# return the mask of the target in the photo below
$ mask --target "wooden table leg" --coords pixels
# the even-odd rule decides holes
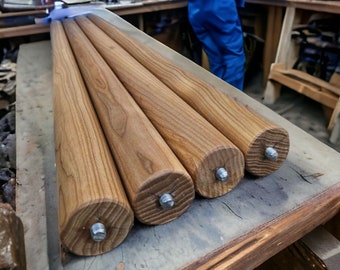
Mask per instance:
[[[274,62],[276,54],[276,48],[278,47],[281,30],[282,22],[283,11],[283,7],[269,6],[268,8],[267,23],[267,27],[264,47],[263,66],[263,83],[265,84],[268,78],[269,73],[271,64]]]
[[[286,69],[289,61],[287,61],[289,55],[291,44],[291,34],[294,23],[296,19],[296,9],[292,7],[287,7],[284,19],[280,33],[281,33],[276,54],[275,63],[285,63]],[[264,104],[270,104],[274,103],[276,99],[280,96],[280,91],[281,87],[278,84],[268,80],[264,93]],[[277,28],[272,30],[270,28],[267,32],[266,40],[266,44],[270,43],[271,46],[273,44],[270,42],[270,32],[274,31],[278,32]],[[276,16],[275,10],[269,10],[269,18]],[[273,17],[273,21],[268,20],[268,25],[277,24],[277,22]],[[267,54],[269,55],[269,51]],[[272,28],[272,26],[269,27]],[[268,60],[265,61],[268,62]]]

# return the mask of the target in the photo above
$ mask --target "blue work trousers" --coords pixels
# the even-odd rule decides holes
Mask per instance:
[[[203,48],[207,55],[209,60],[210,71],[214,74],[230,84],[241,90],[243,89],[245,56],[243,44],[243,34],[237,7],[238,4],[243,5],[243,1],[239,1],[231,0],[188,0],[188,15],[190,23],[197,37],[202,44]]]

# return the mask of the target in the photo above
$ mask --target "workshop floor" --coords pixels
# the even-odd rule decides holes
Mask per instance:
[[[289,89],[282,89],[280,98],[273,104],[267,106],[291,122],[321,141],[339,152],[340,152],[340,142],[333,144],[329,142],[330,133],[327,129],[327,124],[328,122],[325,116],[322,106],[318,103],[296,92]],[[262,82],[262,72],[259,72],[248,77],[246,81],[244,92],[260,102],[262,102],[263,93],[265,87]]]

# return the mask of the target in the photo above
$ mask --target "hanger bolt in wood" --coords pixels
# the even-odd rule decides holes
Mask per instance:
[[[215,172],[215,178],[219,181],[224,182],[228,180],[228,173],[226,169],[222,167],[218,168],[217,168]]]
[[[93,224],[90,229],[91,236],[94,241],[98,242],[103,241],[106,237],[106,229],[104,225],[104,224],[98,222],[98,223]]]
[[[272,147],[267,147],[265,150],[265,156],[268,160],[273,161],[277,161],[278,157],[278,153],[276,149]]]
[[[167,209],[172,208],[175,204],[174,200],[171,194],[167,193],[165,193],[160,197],[159,202],[160,204],[163,209]]]

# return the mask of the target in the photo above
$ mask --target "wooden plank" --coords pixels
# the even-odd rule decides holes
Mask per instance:
[[[121,243],[129,233],[134,221],[134,217],[117,171],[95,112],[87,92],[67,38],[59,21],[53,21],[51,25],[51,35],[53,47],[53,62],[54,108],[56,159],[56,164],[58,184],[58,194],[59,230],[62,247],[67,251],[83,256],[98,255],[109,251]],[[94,227],[100,227],[100,235],[96,237]]]
[[[328,125],[328,129],[333,131],[332,132],[330,137],[330,141],[334,143],[338,142],[337,141],[340,137],[340,95],[339,93],[339,98],[336,105],[335,106],[332,113],[331,118]],[[330,79],[329,83],[332,85],[334,85],[338,90],[340,87],[340,74],[336,72],[334,72]]]
[[[241,151],[206,120],[148,70],[88,19],[82,16],[75,19],[81,28],[98,51],[109,65],[144,112],[177,156],[189,173],[194,181],[196,192],[204,197],[213,198],[224,194],[231,191],[238,184],[244,173],[244,158]],[[216,172],[220,170],[226,171],[227,175],[227,179],[219,179]]]
[[[263,68],[263,81],[266,82],[270,71],[270,66],[275,60],[276,53],[279,41],[281,30],[283,11],[282,7],[269,6],[267,12],[268,13],[267,20],[267,25],[265,41],[264,45]]]
[[[172,62],[132,39],[108,23],[98,17],[91,15],[89,17],[109,36],[116,41],[163,82],[174,92],[190,105],[236,145],[244,153],[246,164],[246,170],[251,173],[258,176],[263,176],[269,174],[279,168],[287,155],[289,147],[289,140],[287,132],[285,130],[252,111],[235,100],[227,97],[199,78],[181,69]],[[265,154],[268,147],[275,150],[278,155],[276,159],[269,159]]]
[[[194,198],[194,186],[191,178],[180,162],[158,132],[115,75],[78,26],[73,20],[65,20],[63,24],[89,92],[110,147],[114,157],[136,217],[143,223],[153,225],[166,223],[183,214],[188,208]],[[167,203],[175,205],[160,204],[160,199],[163,195],[172,199]]]
[[[107,254],[94,257],[74,257],[66,266],[61,266],[59,251],[58,230],[56,225],[55,178],[55,170],[53,158],[53,119],[51,99],[52,95],[50,49],[49,43],[38,43],[22,46],[19,60],[23,65],[19,68],[19,72],[26,75],[19,78],[17,92],[21,102],[17,105],[21,117],[26,116],[26,121],[21,120],[17,132],[24,137],[19,142],[18,166],[21,174],[19,179],[26,188],[21,196],[26,197],[27,209],[38,210],[45,206],[45,200],[35,202],[36,197],[44,196],[46,190],[48,212],[46,214],[48,227],[49,253],[49,265],[42,265],[42,261],[35,258],[47,258],[47,248],[43,249],[45,238],[37,231],[26,250],[32,255],[27,257],[32,269],[63,269],[67,270],[84,269],[108,269],[112,268],[139,269],[180,269],[195,262],[214,252],[230,245],[233,240],[237,243],[248,233],[254,231],[263,231],[262,235],[277,236],[274,242],[263,243],[264,255],[257,251],[258,241],[249,242],[248,252],[235,253],[234,263],[243,265],[243,260],[256,260],[246,267],[253,268],[255,264],[261,263],[299,238],[305,231],[294,232],[296,228],[315,228],[332,216],[330,202],[333,195],[339,200],[340,196],[336,186],[340,178],[338,167],[340,160],[339,153],[333,150],[242,92],[236,90],[192,62],[141,32],[114,14],[96,11],[95,14],[104,18],[140,42],[149,46],[187,71],[193,73],[213,85],[216,89],[246,105],[272,121],[281,125],[290,133],[291,145],[287,159],[279,170],[268,176],[255,179],[247,175],[232,192],[218,198],[207,200],[197,198],[187,212],[173,222],[158,226],[149,227],[136,223],[131,232],[121,245]],[[277,220],[282,221],[280,229],[290,228],[285,235],[277,234],[270,225]],[[35,222],[45,222],[44,218],[35,213],[23,220],[24,224]],[[311,203],[315,203],[317,211],[312,210],[306,215],[297,212],[304,206],[311,208]],[[41,191],[41,178],[35,176],[44,174],[49,180]],[[36,184],[27,188],[27,181],[22,180],[30,176],[30,181]],[[34,228],[26,225],[26,236]],[[32,251],[41,248],[39,256]],[[31,208],[31,202],[37,206]],[[303,224],[294,228],[294,224]],[[327,199],[326,194],[333,194]],[[31,218],[38,215],[40,219]],[[295,218],[289,219],[292,214]]]
[[[291,69],[275,68],[274,70],[283,74],[286,75],[290,76],[306,83],[309,83],[321,88],[325,89],[339,96],[340,96],[340,89],[332,84],[325,81],[309,74],[305,72],[299,71],[301,70]]]
[[[287,68],[287,63],[286,59],[289,54],[289,50],[291,46],[291,34],[292,28],[295,18],[296,11],[295,8],[289,7],[286,10],[283,23],[281,30],[280,39],[277,50],[275,61],[275,63],[284,63],[286,69]],[[273,104],[277,99],[280,95],[281,88],[278,84],[268,80],[266,87],[264,91],[264,104]],[[269,76],[270,78],[271,72],[270,70]],[[272,64],[271,69],[272,69],[273,65]]]
[[[292,29],[295,19],[296,10],[297,9],[288,7],[286,10],[284,19],[281,31],[280,42],[278,46],[277,52],[275,60],[276,63],[286,63],[286,58],[289,53],[288,53],[291,46],[291,37]]]
[[[322,104],[331,108],[334,108],[338,100],[338,98],[334,95],[330,93],[321,91],[321,89],[310,84],[304,83],[296,80],[292,78],[274,70],[273,70],[270,75],[269,79],[277,82],[290,88],[295,90],[295,91],[308,97]]]
[[[290,50],[292,41],[291,40],[291,36],[292,28],[296,20],[295,15],[296,17],[296,9],[292,7],[287,7],[286,10],[282,26],[278,47],[276,52],[275,63],[281,63],[284,65],[284,69],[288,67],[288,63],[292,59],[286,60],[291,57]],[[280,96],[281,86],[277,83],[273,82],[268,79],[266,87],[264,91],[264,98],[263,102],[266,104],[273,104]],[[273,69],[274,64],[272,64],[271,69],[269,73],[270,78],[272,67]]]
[[[0,19],[5,18],[21,16],[37,15],[41,15],[46,14],[46,10],[30,10],[28,11],[22,11],[12,12],[0,13]]]
[[[106,8],[111,11],[120,16],[136,14],[145,13],[155,12],[165,10],[170,10],[183,8],[187,7],[187,1],[181,0],[169,0],[171,1],[165,0],[158,1],[156,0],[149,0],[147,1],[142,1],[142,5],[128,6],[120,6],[108,5]]]
[[[29,25],[13,27],[5,28],[0,28],[0,39],[5,38],[10,38],[20,36],[24,36],[38,34],[45,33],[49,33],[50,29],[50,28],[49,24],[37,24],[33,25]]]
[[[337,103],[336,109],[338,113],[338,115],[337,119],[334,119],[334,127],[330,126],[328,127],[332,127],[331,135],[329,141],[334,144],[338,144],[340,139],[340,102]]]

